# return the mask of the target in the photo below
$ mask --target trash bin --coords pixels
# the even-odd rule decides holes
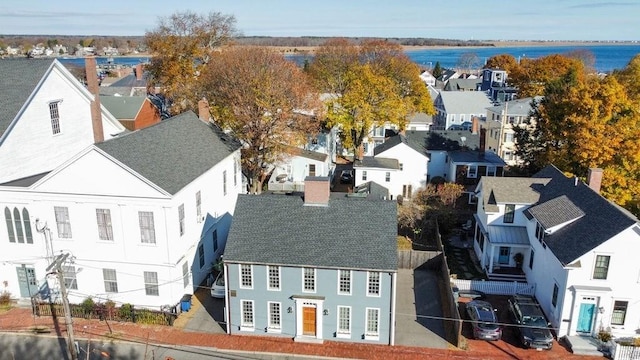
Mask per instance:
[[[192,295],[188,294],[185,294],[182,298],[180,304],[181,302],[181,311],[183,312],[187,312],[190,310],[191,306],[191,299]]]

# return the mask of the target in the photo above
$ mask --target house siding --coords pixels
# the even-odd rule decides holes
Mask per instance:
[[[402,166],[402,170],[392,174],[396,179],[392,178],[392,185],[388,187],[392,195],[396,198],[403,193],[403,185],[411,185],[413,192],[426,186],[428,159],[425,155],[419,153],[405,144],[401,143],[375,156],[377,157],[396,159]]]
[[[286,266],[280,267],[281,283],[281,291],[267,290],[267,265],[253,265],[253,289],[240,288],[239,265],[235,263],[225,263],[228,275],[227,290],[236,294],[228,297],[230,312],[229,330],[231,334],[267,334],[276,336],[291,337],[296,336],[301,314],[296,309],[297,304],[307,298],[321,303],[316,310],[318,320],[317,325],[320,330],[316,338],[327,340],[386,344],[390,343],[391,286],[393,273],[383,272],[380,276],[380,297],[367,296],[367,270],[353,270],[351,274],[351,295],[338,294],[338,269],[316,269],[316,291],[312,293],[303,291],[302,267]],[[379,340],[364,340],[366,308],[379,308]],[[338,306],[351,306],[351,336],[337,336]],[[242,331],[240,324],[242,300],[254,300],[254,331]],[[281,332],[274,332],[268,328],[268,302],[281,302]],[[328,311],[327,315],[322,314],[324,310]],[[292,308],[291,314],[286,310]]]

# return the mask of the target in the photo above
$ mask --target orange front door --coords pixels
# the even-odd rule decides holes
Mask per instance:
[[[303,335],[312,336],[316,335],[316,307],[303,307]]]

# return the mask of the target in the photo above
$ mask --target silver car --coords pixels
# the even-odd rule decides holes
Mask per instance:
[[[474,300],[467,303],[466,308],[467,313],[470,319],[473,330],[473,335],[475,339],[490,340],[500,340],[502,333],[502,329],[498,324],[496,313],[497,310],[493,308],[493,307],[489,302],[481,300]]]
[[[211,296],[215,298],[224,298],[225,296],[225,280],[224,273],[220,272],[215,279],[211,285]]]

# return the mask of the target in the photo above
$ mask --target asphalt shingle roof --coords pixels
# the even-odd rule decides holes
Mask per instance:
[[[240,148],[240,143],[225,134],[217,126],[201,121],[193,112],[189,111],[165,120],[159,123],[95,145],[169,193],[174,195],[195,179]]]
[[[322,162],[326,161],[328,156],[327,154],[304,149],[292,146],[285,147],[286,152],[294,156],[298,156]]]
[[[119,120],[125,120],[134,119],[140,110],[146,98],[145,96],[101,96],[100,100],[102,104],[112,115]]]
[[[563,195],[558,197],[531,207],[526,210],[546,229],[577,219],[585,215],[585,213],[572,202],[566,195]]]
[[[20,110],[53,63],[55,59],[0,59],[0,136],[5,132]]]
[[[391,169],[395,169],[395,170],[399,169],[399,161],[396,159],[385,158],[377,157],[365,156],[362,160],[356,161],[353,163],[354,168],[372,168]]]
[[[483,92],[475,91],[443,91],[438,95],[441,97],[443,106],[448,114],[465,114],[486,115],[486,109],[492,106],[492,103],[488,96]]]
[[[328,206],[305,206],[302,197],[296,196],[262,194],[264,195],[239,195],[225,250],[225,261],[259,264],[272,264],[337,268],[367,269],[391,271],[397,270],[397,216],[396,203],[392,201],[376,200],[361,198],[330,198]]]
[[[449,151],[461,149],[463,145],[471,150],[475,150],[479,148],[479,134],[474,134],[468,131],[435,130],[423,131],[412,130],[406,132],[404,136],[400,134],[389,138],[383,143],[374,148],[374,155],[377,155],[397,145],[402,142],[406,144],[421,154],[425,155],[429,151]]]

